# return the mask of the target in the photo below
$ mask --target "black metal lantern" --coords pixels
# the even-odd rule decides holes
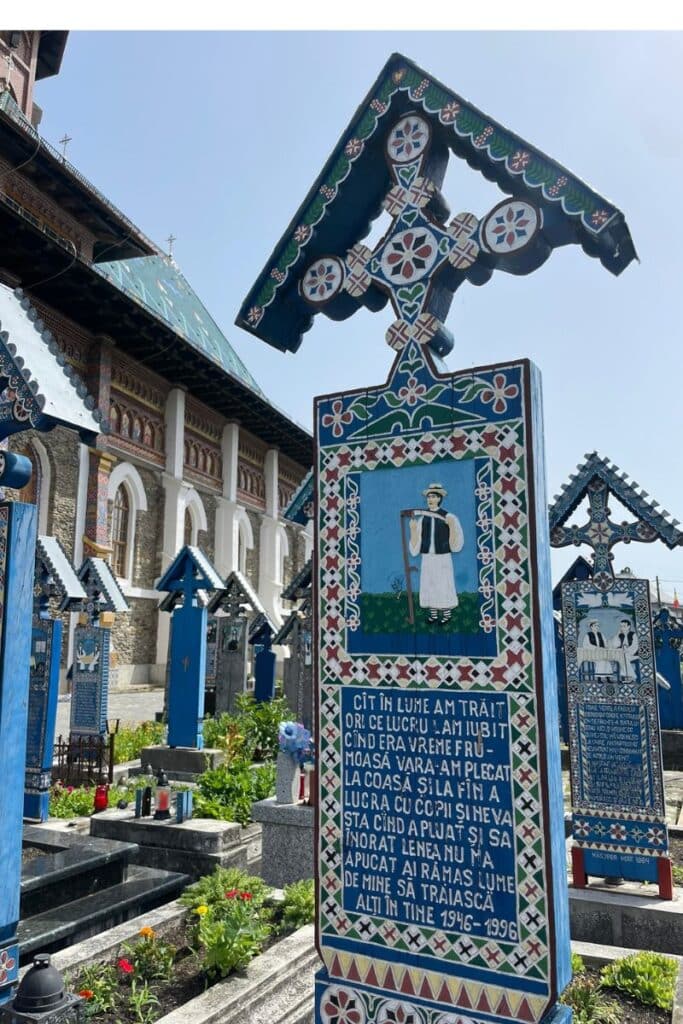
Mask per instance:
[[[79,1024],[84,1020],[83,1009],[85,1002],[84,998],[66,992],[62,975],[51,964],[49,954],[39,954],[34,959],[33,964],[22,980],[13,999],[0,1007],[0,1024]]]

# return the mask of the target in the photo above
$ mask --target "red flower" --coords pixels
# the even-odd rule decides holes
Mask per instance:
[[[226,899],[233,899],[238,896],[238,891],[236,888],[224,893]]]
[[[240,893],[240,898],[244,901],[248,901],[252,900],[252,894],[248,892],[245,891]]]
[[[81,989],[78,994],[87,1001],[93,998],[94,994],[93,990],[87,989]]]
[[[118,959],[118,966],[122,972],[126,974],[130,974],[134,972],[134,967],[132,963],[125,958]]]

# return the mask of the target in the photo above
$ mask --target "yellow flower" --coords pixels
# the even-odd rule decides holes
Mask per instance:
[[[200,916],[203,916],[207,913],[209,909],[207,905],[202,904],[195,908],[195,913]]]
[[[156,933],[152,927],[148,926],[145,926],[140,929],[139,933],[143,938],[147,938],[151,939],[155,938]]]

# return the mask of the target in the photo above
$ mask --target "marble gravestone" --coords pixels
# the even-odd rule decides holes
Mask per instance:
[[[62,621],[50,614],[50,600],[56,600],[59,611],[68,611],[76,603],[85,599],[85,592],[57,537],[39,536],[36,547],[33,620],[30,669],[24,805],[24,818],[46,822],[48,817],[49,791],[52,780],[52,768],[62,646]]]
[[[74,657],[72,669],[72,692],[70,712],[70,737],[104,737],[107,732],[108,699],[111,665],[111,629],[116,615],[129,611],[129,606],[107,562],[100,557],[90,557],[84,561],[78,573],[78,578],[84,589],[85,597],[72,603],[72,608],[80,611],[79,621],[74,632]]]
[[[614,576],[612,548],[620,543],[663,541],[671,549],[683,540],[678,524],[616,466],[594,452],[587,455],[550,507],[551,543],[556,547],[585,544],[594,550],[590,579],[564,581],[561,588],[571,773],[573,838],[572,858],[574,886],[584,888],[589,875],[657,882],[661,898],[672,899],[673,887],[665,807],[653,629],[648,580]],[[608,502],[612,496],[633,515],[631,521],[613,522]],[[570,518],[584,501],[588,504],[586,524],[569,526]]]
[[[238,696],[246,692],[250,650],[249,645],[250,625],[259,615],[267,618],[265,609],[251,584],[239,570],[233,570],[226,578],[221,592],[215,595],[209,605],[209,611],[217,617],[216,644],[216,714],[235,711],[235,701]]]
[[[495,271],[523,274],[536,270],[556,246],[578,241],[615,274],[635,255],[623,215],[566,170],[477,110],[398,53],[392,56],[351,122],[242,306],[237,322],[277,348],[295,351],[317,313],[344,320],[363,305],[374,311],[390,301],[396,317],[385,337],[397,354],[386,384],[316,398],[316,618],[314,668],[318,715],[317,944],[324,965],[316,978],[316,1023],[503,1024],[560,1024],[572,1013],[557,1001],[571,974],[539,371],[523,358],[448,375],[439,360],[453,345],[444,321],[454,293],[463,283],[485,284]],[[452,218],[440,188],[451,152],[498,183],[506,197],[483,217],[463,211]],[[382,205],[392,224],[372,251],[361,241]]]
[[[19,916],[23,813],[32,629],[32,599],[36,550],[36,506],[18,502],[1,502],[0,507],[0,766],[2,781],[0,788],[0,862],[2,866],[2,890],[0,894],[0,1005],[10,999],[18,978],[19,956],[17,929]],[[0,283],[0,440],[29,429],[47,431],[59,424],[77,431],[83,443],[92,444],[100,431],[102,418],[85,386],[67,362],[55,340],[21,289],[14,291]],[[30,461],[22,455],[0,451],[0,485],[20,489],[28,483],[31,473]]]
[[[206,671],[207,615],[206,601],[198,598],[199,593],[209,594],[222,588],[223,584],[219,575],[202,551],[197,547],[185,546],[178,553],[157,584],[157,589],[173,596],[182,595],[182,601],[175,602],[172,614],[169,650],[168,700],[168,747],[173,748],[188,748],[201,749],[203,745],[204,688]]]

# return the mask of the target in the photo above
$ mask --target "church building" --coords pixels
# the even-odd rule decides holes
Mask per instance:
[[[47,434],[23,433],[8,445],[32,459],[34,477],[18,498],[38,505],[39,533],[56,536],[77,568],[87,556],[106,557],[119,581],[131,611],[118,617],[112,634],[118,665],[118,685],[164,681],[169,615],[159,612],[155,583],[183,544],[199,545],[223,577],[236,567],[246,574],[277,626],[283,622],[281,592],[310,556],[311,538],[307,529],[285,521],[281,515],[312,464],[313,437],[279,410],[264,394],[174,262],[38,133],[41,113],[33,99],[35,83],[59,72],[67,37],[66,31],[0,31],[0,283],[24,290],[40,318],[55,337],[66,363],[82,377],[110,429],[90,448],[73,434],[59,427]]]

